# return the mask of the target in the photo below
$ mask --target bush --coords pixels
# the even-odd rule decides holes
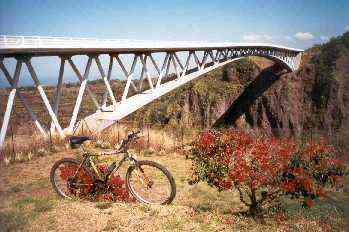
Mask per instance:
[[[191,152],[191,156],[193,160],[194,179],[197,181],[204,181],[221,191],[236,189],[239,193],[240,199],[249,209],[249,213],[254,216],[258,215],[262,212],[262,207],[267,203],[271,203],[277,199],[282,195],[286,195],[292,198],[302,198],[304,207],[311,207],[314,199],[325,195],[325,188],[332,186],[337,186],[345,173],[344,165],[339,160],[334,158],[334,152],[333,148],[327,145],[322,141],[316,143],[310,142],[302,146],[298,145],[291,139],[274,138],[258,136],[230,129],[226,131],[220,132],[208,131],[201,134],[198,140],[194,142]]]
[[[135,200],[128,192],[125,185],[125,180],[121,176],[116,173],[112,173],[105,186],[101,186],[97,185],[87,173],[80,169],[76,175],[76,182],[84,186],[78,189],[76,189],[67,187],[70,194],[76,197],[89,199],[94,199],[98,201],[119,201],[134,202]],[[78,166],[76,165],[67,165],[60,168],[60,175],[63,180],[66,181],[76,173]],[[108,171],[107,165],[101,163],[98,167],[101,174],[104,178]]]

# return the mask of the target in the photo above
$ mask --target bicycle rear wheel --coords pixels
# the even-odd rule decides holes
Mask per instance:
[[[175,197],[176,193],[176,188],[175,181],[173,177],[169,171],[164,167],[156,162],[150,161],[138,161],[136,165],[129,167],[126,174],[126,186],[129,192],[140,202],[150,204],[170,204]]]
[[[69,158],[65,158],[56,162],[51,169],[50,176],[50,181],[53,188],[60,197],[65,198],[70,198],[77,197],[82,198],[87,197],[90,193],[93,187],[94,179],[93,175],[89,169],[83,165],[80,168],[80,162],[74,159]]]

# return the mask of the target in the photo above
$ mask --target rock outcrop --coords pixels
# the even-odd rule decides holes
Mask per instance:
[[[150,115],[146,120],[154,122],[160,122],[164,124],[184,124],[190,127],[196,126],[207,128],[213,126],[232,126],[242,128],[258,128],[266,133],[278,136],[292,136],[296,137],[325,135],[340,145],[345,147],[349,140],[349,32],[332,40],[328,43],[309,49],[303,56],[301,68],[297,71],[292,73],[287,73],[276,64],[263,58],[250,58],[228,65],[222,69],[212,72],[201,79],[188,84],[153,103],[141,111],[141,116]]]

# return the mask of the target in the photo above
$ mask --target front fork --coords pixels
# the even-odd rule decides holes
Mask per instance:
[[[132,158],[134,162],[135,168],[136,169],[135,172],[136,175],[139,179],[143,186],[147,188],[151,188],[153,185],[153,181],[151,181],[149,177],[146,174],[142,168],[138,163],[138,161],[133,158]]]
[[[76,178],[76,176],[79,171],[82,167],[86,161],[88,157],[89,156],[83,155],[84,158],[83,159],[79,166],[76,170],[73,176],[73,178]]]
[[[95,164],[91,159],[89,155],[85,154],[83,156],[83,160],[81,162],[79,166],[75,172],[73,176],[73,178],[76,178],[76,176],[84,164],[88,161],[92,168],[94,172],[94,178],[99,179],[101,179],[101,175],[99,170],[96,166]]]

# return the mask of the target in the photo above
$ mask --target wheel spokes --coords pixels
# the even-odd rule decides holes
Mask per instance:
[[[91,176],[82,168],[80,168],[77,164],[71,163],[62,163],[56,170],[54,177],[55,183],[59,192],[66,197],[83,197],[87,196],[90,192],[92,188],[93,184],[93,180]]]
[[[166,201],[170,196],[171,192],[171,188],[170,183],[167,177],[161,170],[156,167],[151,166],[147,165],[144,165],[140,168],[135,168],[130,177],[130,187],[135,194],[145,202],[148,203],[160,204]]]

